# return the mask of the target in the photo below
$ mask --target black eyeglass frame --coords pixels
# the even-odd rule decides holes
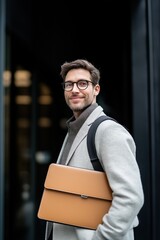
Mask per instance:
[[[64,90],[68,92],[73,90],[74,86],[75,83],[77,87],[79,90],[84,90],[88,88],[89,82],[93,84],[94,85],[95,85],[91,80],[81,79],[77,81],[76,82],[70,81],[63,82],[61,83]],[[72,85],[70,90],[66,90],[65,85],[67,84],[65,83],[70,83]],[[86,84],[86,87],[82,88],[84,87],[80,87],[78,84],[81,82],[86,82],[87,86]]]

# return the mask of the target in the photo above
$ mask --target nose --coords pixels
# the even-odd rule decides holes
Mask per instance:
[[[72,91],[74,92],[75,91],[79,91],[79,87],[78,89],[76,82],[73,83],[73,87]]]

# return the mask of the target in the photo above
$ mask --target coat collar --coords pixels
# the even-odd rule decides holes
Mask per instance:
[[[100,106],[98,106],[89,116],[86,120],[82,126],[80,130],[77,134],[75,138],[71,148],[68,155],[66,162],[66,165],[68,165],[70,160],[76,149],[84,138],[85,138],[88,132],[90,126],[94,121],[98,116],[99,118],[99,116],[104,114],[103,112],[103,108]]]

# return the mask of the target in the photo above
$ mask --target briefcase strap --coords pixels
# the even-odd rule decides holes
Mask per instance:
[[[46,223],[45,236],[45,240],[49,240],[49,238],[53,229],[53,223],[48,221]]]

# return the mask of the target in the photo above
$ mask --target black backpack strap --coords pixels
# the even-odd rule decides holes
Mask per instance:
[[[104,171],[99,160],[96,152],[95,143],[95,136],[96,130],[100,123],[106,120],[112,120],[116,121],[116,120],[106,115],[103,115],[101,116],[94,121],[89,129],[87,137],[87,145],[88,151],[90,158],[91,161],[94,168],[94,170],[99,171]]]

